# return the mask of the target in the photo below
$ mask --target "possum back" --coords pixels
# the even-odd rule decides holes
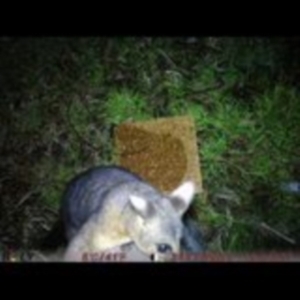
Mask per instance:
[[[67,238],[70,240],[74,235],[95,211],[101,210],[105,196],[109,192],[116,186],[124,182],[143,181],[140,177],[120,167],[98,167],[89,170],[77,176],[69,183],[63,196],[62,205],[62,216],[65,223]]]

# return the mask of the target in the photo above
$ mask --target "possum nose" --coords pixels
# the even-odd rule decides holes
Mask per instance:
[[[172,247],[170,245],[166,244],[158,244],[157,250],[159,251],[157,252],[163,253],[172,252]]]

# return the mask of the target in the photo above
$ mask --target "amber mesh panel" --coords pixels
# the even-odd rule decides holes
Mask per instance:
[[[199,160],[194,120],[190,117],[180,117],[164,118],[142,122],[130,122],[119,125],[115,130],[115,141],[117,156],[117,163],[122,166],[138,174],[163,192],[170,192],[180,185],[184,180],[190,179],[194,181],[198,192],[202,191],[202,179]]]

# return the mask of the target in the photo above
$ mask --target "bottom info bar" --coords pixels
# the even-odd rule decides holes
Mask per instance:
[[[206,253],[187,253],[173,254],[168,262],[300,262],[300,253],[288,252],[266,252],[259,253],[255,252],[251,253],[221,253],[210,252]],[[126,252],[110,253],[107,252],[103,253],[93,253],[87,252],[82,254],[82,262],[130,262],[130,260],[126,258]]]

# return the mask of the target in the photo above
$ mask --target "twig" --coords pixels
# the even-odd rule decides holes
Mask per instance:
[[[176,69],[177,69],[177,66],[174,62],[166,53],[166,52],[161,49],[156,50],[163,56],[169,65],[170,66]]]
[[[279,237],[288,242],[292,244],[296,244],[296,241],[295,240],[290,238],[276,230],[272,228],[267,224],[263,222],[259,225],[262,227],[268,230]]]
[[[52,213],[56,216],[60,215],[59,214],[59,212],[53,208],[52,208],[47,205],[45,205],[45,209],[50,212]]]
[[[36,192],[36,189],[34,189],[30,191],[25,194],[20,200],[15,207],[17,209],[19,207],[27,200]]]
[[[48,184],[53,180],[51,179],[43,179],[35,188],[27,192],[19,201],[15,207],[13,211],[15,212],[19,207],[35,193],[39,191],[40,188],[46,184]]]
[[[223,80],[219,79],[221,80],[218,80],[218,82],[211,85],[200,90],[192,90],[190,93],[190,97],[195,97],[199,95],[200,94],[207,93],[211,91],[223,88],[225,84]]]
[[[170,58],[166,52],[161,49],[156,50],[163,56],[171,68],[173,68],[179,71],[185,75],[189,75],[189,72],[184,69],[177,66],[174,61]]]
[[[40,260],[46,262],[48,261],[47,257],[38,251],[33,250],[31,251],[33,255],[34,255],[36,256],[32,258],[33,261],[39,258]]]

